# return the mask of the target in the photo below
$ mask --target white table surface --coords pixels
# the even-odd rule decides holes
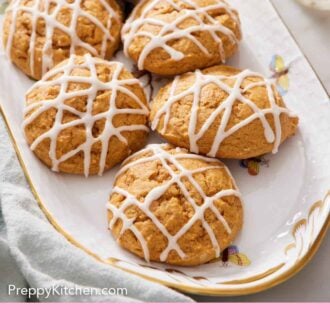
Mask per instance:
[[[309,9],[300,5],[293,0],[271,0],[274,6],[290,31],[304,54],[308,59],[330,96],[330,12],[327,13]],[[330,235],[328,234],[314,258],[301,272],[286,282],[278,286],[267,291],[252,295],[240,297],[233,297],[227,298],[196,296],[192,296],[195,300],[203,302],[222,302],[282,302],[330,302]]]

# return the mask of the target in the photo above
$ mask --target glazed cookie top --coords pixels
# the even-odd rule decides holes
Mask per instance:
[[[241,38],[240,23],[238,15],[224,0],[145,0],[140,1],[123,27],[122,34],[125,53],[136,61],[140,70],[145,69],[158,74],[171,75],[185,72],[223,62],[236,51],[238,42]]]
[[[281,97],[274,86],[272,81],[264,78],[261,74],[248,70],[240,70],[226,66],[215,66],[202,71],[196,70],[195,72],[176,77],[173,81],[161,89],[153,101],[151,115],[152,129],[157,131],[171,143],[188,148],[191,152],[206,154],[212,157],[237,158],[242,159],[257,156],[271,151],[276,154],[282,141],[295,133],[299,119],[287,109]]]
[[[144,149],[134,154],[124,162],[116,177],[115,183],[108,204],[110,227],[121,245],[149,261],[150,260],[186,265],[201,264],[218,257],[221,249],[227,248],[242,226],[242,205],[240,199],[240,194],[231,175],[226,167],[219,161],[201,156],[187,153],[185,149],[176,148],[166,144],[160,145],[149,145]],[[136,237],[129,236],[128,231]]]
[[[40,158],[55,171],[61,171],[73,173],[83,173],[87,176],[96,172],[100,175],[106,170],[125,158],[130,154],[143,146],[148,130],[147,125],[148,107],[145,95],[141,83],[118,62],[109,62],[86,54],[82,57],[74,55],[51,70],[27,92],[26,97],[25,119],[23,125],[28,142]]]
[[[119,5],[113,0],[26,0],[12,0],[6,11],[4,25],[3,39],[8,57],[27,74],[33,78],[40,79],[42,75],[55,65],[67,58],[72,54],[82,55],[86,53],[103,58],[110,58],[119,44],[122,16]]]

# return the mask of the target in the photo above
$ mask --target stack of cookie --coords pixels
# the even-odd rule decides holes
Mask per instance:
[[[23,125],[27,142],[38,158],[54,171],[86,175],[100,174],[123,162],[117,176],[107,205],[110,229],[121,246],[146,260],[187,266],[203,264],[219,257],[222,250],[230,245],[242,228],[243,218],[242,198],[230,172],[219,158],[245,159],[271,152],[276,153],[281,143],[296,132],[299,120],[286,107],[282,98],[272,83],[260,74],[247,69],[241,70],[223,65],[238,49],[242,34],[238,12],[223,0],[143,0],[138,2],[124,23],[123,6],[111,0],[12,0],[7,10],[3,28],[3,42],[8,56],[17,67],[37,82],[27,91]],[[120,38],[125,55],[141,70],[170,79],[149,102],[141,82],[118,61],[111,61],[112,56],[120,46]],[[170,144],[146,145],[150,127]]]

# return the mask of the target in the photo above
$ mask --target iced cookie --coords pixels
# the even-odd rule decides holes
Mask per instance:
[[[224,62],[236,52],[241,35],[239,16],[224,0],[144,0],[139,2],[126,22],[122,31],[122,38],[126,55],[130,57],[136,62],[140,70],[145,69],[153,73],[164,75],[173,75],[182,73]]]
[[[220,161],[188,153],[185,149],[175,148],[166,144],[160,145],[151,145],[133,155],[125,161],[117,175],[107,207],[110,227],[114,236],[122,247],[148,261],[158,261],[170,264],[187,266],[202,264],[219,257],[221,251],[230,245],[242,227],[243,211],[239,192],[231,175],[226,167]]]
[[[109,59],[117,48],[120,40],[120,32],[122,25],[122,16],[119,5],[113,0],[59,0],[55,1],[49,0],[13,0],[7,8],[3,28],[3,41],[8,57],[24,72],[29,76],[36,79],[40,79],[44,73],[57,64],[66,59],[72,54],[82,55],[86,53],[99,57]]]
[[[254,157],[271,152],[276,153],[281,143],[296,132],[298,120],[285,106],[282,98],[270,80],[265,79],[262,75],[248,70],[241,71],[232,67],[222,66],[215,66],[202,71],[198,70],[177,77],[159,91],[151,106],[151,117],[152,129],[156,131],[169,142],[177,146],[184,147],[195,153],[204,154],[212,157],[242,159]]]
[[[123,160],[129,155],[144,146],[148,134],[147,119],[149,111],[144,91],[139,81],[118,62],[110,62],[88,55],[81,56],[73,55],[50,71],[27,92],[24,125],[24,129],[27,141],[31,148],[40,160],[55,171],[79,174],[101,174]]]

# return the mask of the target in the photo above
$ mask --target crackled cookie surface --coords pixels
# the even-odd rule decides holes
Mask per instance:
[[[221,251],[230,245],[242,227],[243,210],[239,192],[227,168],[220,161],[188,153],[185,149],[176,148],[166,144],[151,145],[133,155],[124,162],[116,177],[115,183],[107,205],[110,229],[120,245],[133,253],[150,261],[158,261],[178,265],[200,265],[218,257]]]
[[[236,52],[241,35],[239,16],[224,0],[145,0],[140,1],[123,27],[122,36],[125,53],[137,63],[140,70],[145,69],[151,72],[163,75],[172,75],[186,72],[224,62]]]
[[[120,32],[122,25],[122,16],[119,5],[113,0],[13,0],[7,8],[3,28],[3,41],[8,57],[24,72],[31,77],[38,79],[51,68],[73,54],[81,55],[88,53],[98,57],[109,59],[117,48],[120,40]]]
[[[212,157],[225,158],[244,159],[261,155],[271,152],[276,153],[281,143],[296,132],[298,120],[286,107],[281,97],[272,83],[259,74],[248,70],[241,71],[227,66],[215,66],[202,71],[198,70],[177,77],[170,83],[161,89],[153,101],[151,108],[151,127],[169,142],[177,146],[184,147],[195,153],[205,154]]]
[[[74,55],[51,70],[26,93],[25,119],[23,124],[27,141],[39,159],[55,171],[80,174],[101,174],[123,160],[130,154],[143,147],[148,134],[147,119],[149,111],[144,91],[139,81],[118,62],[110,62],[87,55],[81,56]]]

